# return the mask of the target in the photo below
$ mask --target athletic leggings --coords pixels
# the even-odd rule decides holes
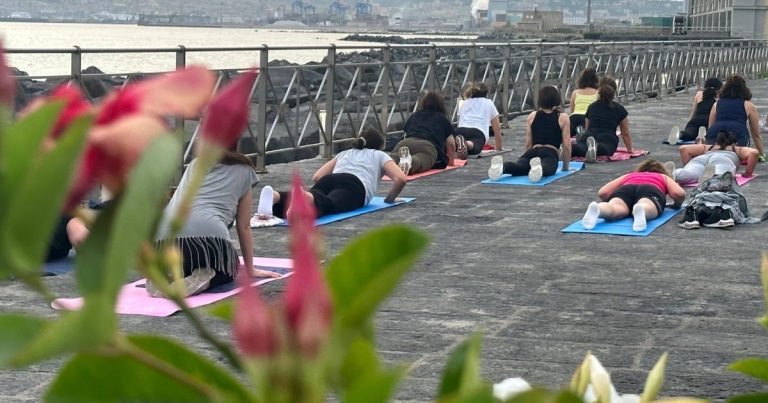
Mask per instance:
[[[486,143],[486,138],[482,131],[476,128],[466,127],[458,127],[455,131],[455,135],[462,135],[466,141],[470,141],[473,143],[473,147],[468,149],[468,155],[475,155],[480,154],[483,148]]]
[[[557,151],[550,147],[546,146],[540,147],[533,147],[528,150],[515,162],[505,162],[503,165],[503,173],[515,176],[527,175],[530,170],[530,161],[532,158],[539,157],[541,161],[543,176],[550,176],[556,173],[559,159]]]
[[[366,190],[363,184],[357,176],[349,173],[333,173],[322,177],[308,190],[314,196],[314,204],[318,212],[318,216],[322,216],[346,212],[354,210],[364,206],[366,199]],[[273,215],[281,218],[285,218],[285,212],[289,204],[290,196],[290,192],[279,192],[281,200],[273,205]]]
[[[410,174],[420,173],[432,169],[437,161],[438,155],[437,149],[433,143],[427,140],[419,138],[406,138],[397,143],[390,155],[393,158],[394,162],[399,164],[399,149],[402,147],[408,147],[412,160]]]
[[[689,161],[685,166],[674,171],[673,178],[680,183],[695,182],[703,175],[706,164],[712,164],[715,166],[715,174],[721,175],[725,172],[730,172],[735,175],[737,167],[733,161],[726,153],[733,153],[728,151],[724,152],[719,151],[715,152],[710,152],[696,157]]]
[[[577,127],[580,126],[584,127],[585,125],[585,115],[575,114],[571,114],[569,117],[570,125],[571,137],[575,137],[578,133],[577,131]]]
[[[585,157],[588,148],[586,142],[588,137],[594,137],[596,142],[596,154],[599,156],[610,156],[614,154],[618,146],[618,136],[616,136],[615,132],[593,132],[587,131],[582,138],[579,138],[576,143],[572,145],[572,156]]]

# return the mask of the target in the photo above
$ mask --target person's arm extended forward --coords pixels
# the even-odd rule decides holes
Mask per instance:
[[[254,277],[281,277],[279,273],[258,269],[253,266],[253,240],[250,225],[251,210],[252,202],[252,192],[248,191],[245,195],[238,200],[236,216],[236,229],[244,264],[245,269],[248,270],[248,274]]]
[[[619,127],[620,129],[621,137],[623,141],[624,145],[628,152],[631,152],[633,149],[632,141],[629,129],[629,123],[628,118],[625,117],[620,123]]]
[[[393,203],[397,201],[397,197],[407,184],[406,176],[400,168],[391,160],[385,163],[383,168],[384,172],[392,181],[392,186],[384,201],[387,203]]]
[[[447,165],[450,166],[454,166],[455,151],[456,153],[455,139],[454,135],[449,135],[445,140],[445,150],[448,158]]]
[[[561,156],[562,166],[562,171],[568,171],[570,166],[571,153],[570,130],[570,120],[567,114],[561,113],[559,116],[559,122],[562,132],[562,152]]]
[[[669,196],[673,201],[672,208],[680,208],[685,200],[686,196],[685,190],[670,177],[666,175],[665,180]]]
[[[502,145],[503,135],[500,126],[499,116],[498,115],[492,119],[491,122],[492,129],[494,134],[495,148],[498,152],[502,150]]]
[[[752,102],[746,101],[747,106],[748,118],[750,133],[755,147],[760,155],[764,154],[763,153],[763,144],[760,129],[760,118],[759,113],[755,105]]]

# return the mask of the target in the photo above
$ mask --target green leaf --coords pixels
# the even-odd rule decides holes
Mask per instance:
[[[130,180],[120,196],[98,218],[90,234],[79,251],[76,266],[77,282],[88,305],[90,296],[97,294],[105,296],[111,310],[118,292],[131,269],[135,268],[143,241],[153,239],[154,226],[161,212],[167,189],[178,167],[178,156],[181,151],[180,145],[170,134],[157,137],[144,152],[130,175]]]
[[[483,385],[480,375],[480,362],[481,338],[480,334],[476,333],[467,340],[461,343],[451,355],[444,371],[439,388],[438,398],[445,398],[458,397],[470,392]]]
[[[135,353],[127,353],[121,349],[106,351],[102,354],[90,353],[80,353],[64,366],[44,397],[45,401],[53,403],[66,402],[101,402],[116,401],[129,402],[133,401],[150,402],[253,402],[253,397],[239,382],[223,369],[201,356],[170,340],[155,336],[133,336],[128,340],[133,344]],[[156,366],[148,366],[145,359],[137,360],[138,356],[146,357],[175,373],[158,370]],[[84,379],[88,380],[87,386],[82,385]]]
[[[768,399],[768,392],[758,392],[760,393],[755,393],[737,396],[727,400],[728,403],[765,403]]]
[[[390,370],[382,370],[380,361],[375,349],[370,341],[361,337],[350,343],[343,361],[340,375],[342,383],[342,402],[351,403],[364,403],[389,402],[395,391],[395,388],[406,372],[404,368],[397,368]]]
[[[234,313],[234,306],[232,300],[226,300],[215,304],[205,309],[207,313],[215,317],[223,320],[228,322],[232,321]]]
[[[29,172],[32,165],[36,163],[41,152],[42,141],[48,136],[56,122],[61,111],[64,106],[64,102],[51,102],[30,113],[24,118],[17,121],[7,129],[0,140],[2,144],[0,149],[4,153],[0,157],[0,170],[3,174],[3,186],[1,190],[3,195],[13,195],[13,191]],[[0,206],[4,203],[0,200]]]
[[[761,380],[768,383],[768,360],[760,358],[747,358],[736,361],[729,366],[730,369]]]
[[[359,328],[367,323],[379,305],[394,289],[401,279],[428,244],[428,239],[423,233],[401,225],[394,225],[372,231],[353,241],[330,263],[326,272],[326,280],[329,285],[334,303],[335,318],[344,328]]]
[[[15,315],[0,315],[0,368],[4,368],[8,367],[13,357],[37,335],[49,324],[46,320],[29,316]]]
[[[8,201],[2,236],[3,252],[11,267],[19,275],[38,275],[53,229],[60,217],[60,213],[76,170],[80,155],[85,143],[87,131],[90,126],[90,118],[79,118],[72,123],[53,149],[36,159],[38,163],[25,167],[29,170],[22,182],[17,183],[14,190],[10,192],[12,199]]]
[[[665,372],[668,356],[668,355],[665,351],[649,373],[641,397],[641,402],[645,403],[649,403],[655,400],[657,395],[664,383]]]
[[[531,390],[520,394],[506,401],[508,403],[583,403],[583,400],[576,395],[569,391],[551,391],[540,388],[535,388]]]
[[[79,311],[65,312],[59,320],[50,323],[35,334],[30,336],[28,342],[9,360],[8,365],[19,367],[60,355],[93,348],[102,345],[111,338],[116,328],[116,318],[114,314],[110,316],[101,315],[106,320],[96,323],[91,319],[101,313],[94,310],[103,310],[104,307],[94,304]]]

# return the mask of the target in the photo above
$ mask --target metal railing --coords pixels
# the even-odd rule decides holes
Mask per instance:
[[[699,85],[709,76],[724,77],[734,73],[753,79],[768,71],[768,48],[765,41],[729,40],[701,41],[615,42],[563,42],[477,43],[462,45],[386,45],[364,48],[351,46],[295,47],[186,48],[152,49],[100,49],[32,50],[10,49],[7,53],[63,53],[71,55],[70,75],[17,77],[27,84],[39,79],[76,80],[93,99],[103,94],[104,82],[122,85],[154,73],[121,73],[87,74],[82,71],[81,56],[87,53],[141,53],[175,57],[175,67],[185,67],[188,54],[211,52],[257,52],[261,71],[253,89],[252,118],[240,148],[254,159],[258,169],[264,170],[271,157],[289,153],[294,157],[301,154],[332,156],[335,144],[347,141],[371,125],[387,133],[398,132],[404,122],[416,108],[419,97],[424,91],[442,91],[451,119],[456,120],[458,101],[466,84],[471,81],[484,81],[491,89],[489,96],[496,104],[505,126],[512,117],[534,110],[541,86],[556,85],[567,102],[580,71],[587,67],[595,67],[599,74],[613,75],[618,85],[617,97],[621,103],[643,102],[652,97],[663,98]],[[274,54],[307,50],[323,50],[326,55],[322,63],[298,65],[268,63]],[[214,70],[218,76],[218,86],[223,85],[231,76],[251,66],[240,69]],[[189,156],[197,131],[196,125],[191,125],[185,157]],[[366,51],[375,53],[375,58],[364,58],[359,53],[351,56],[345,52]]]

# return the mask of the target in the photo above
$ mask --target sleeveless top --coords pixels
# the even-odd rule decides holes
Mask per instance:
[[[588,107],[592,103],[597,100],[597,93],[590,95],[580,94],[576,94],[574,102],[574,105],[572,105],[572,111],[571,115],[585,115]]]
[[[698,126],[703,126],[708,127],[708,121],[711,110],[713,105],[717,102],[716,98],[712,97],[714,98],[705,99],[701,101],[696,105],[693,118],[690,120]]]
[[[562,129],[561,129],[558,121],[560,112],[556,111],[549,113],[538,110],[531,124],[532,145],[542,144],[551,145],[558,149],[562,143]]]
[[[667,194],[668,192],[666,184],[666,175],[655,172],[631,172],[625,176],[621,184],[624,185],[629,185],[633,184],[638,185],[651,185],[659,189],[662,193]]]
[[[707,144],[713,144],[719,131],[728,131],[735,135],[737,139],[737,144],[742,145],[748,144],[749,139],[749,135],[747,127],[747,112],[744,105],[745,100],[741,98],[722,98],[717,101],[716,118],[714,123],[708,130],[706,140]]]

